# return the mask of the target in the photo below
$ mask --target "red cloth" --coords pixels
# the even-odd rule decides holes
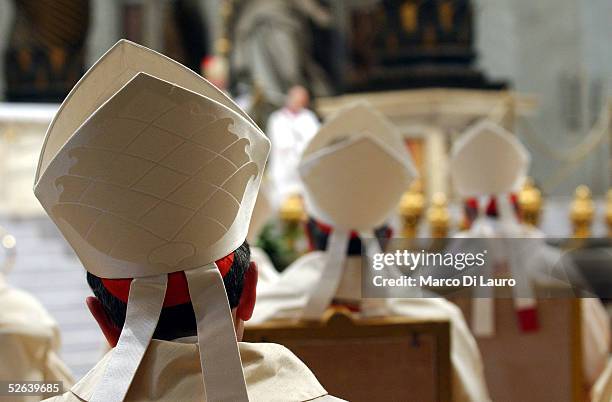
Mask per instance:
[[[539,330],[539,321],[536,306],[528,308],[517,310],[518,324],[519,322],[519,329],[523,332],[535,332]]]
[[[170,307],[191,302],[186,278],[184,272],[181,271],[168,274],[168,282],[163,307]],[[102,284],[112,295],[127,304],[132,278],[110,279],[101,278]],[[215,262],[223,278],[230,271],[234,258],[233,252],[227,256]]]

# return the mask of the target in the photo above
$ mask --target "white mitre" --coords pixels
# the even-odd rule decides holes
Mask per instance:
[[[399,133],[387,119],[364,101],[342,109],[325,123],[306,148],[300,163],[300,173],[305,186],[305,200],[307,212],[316,219],[333,227],[328,243],[326,266],[319,281],[319,285],[314,288],[304,311],[304,317],[316,319],[323,313],[333,298],[341,278],[351,230],[357,230],[362,236],[375,238],[374,229],[383,224],[394,211],[403,193],[417,174],[408,151]]]
[[[470,128],[454,142],[451,152],[450,172],[455,190],[459,195],[466,197],[476,197],[507,193],[519,190],[526,176],[530,159],[529,154],[523,145],[515,136],[493,122],[483,120]]]
[[[41,204],[74,249],[88,271],[101,278],[132,278],[125,324],[111,360],[94,393],[92,401],[120,401],[124,399],[158,322],[167,286],[167,274],[184,270],[197,322],[199,350],[207,401],[248,401],[247,393],[231,314],[222,278],[215,261],[231,253],[244,242],[270,146],[269,141],[243,111],[211,84],[185,67],[158,53],[127,41],[120,41],[93,66],[69,94],[49,127],[40,158],[34,191]]]

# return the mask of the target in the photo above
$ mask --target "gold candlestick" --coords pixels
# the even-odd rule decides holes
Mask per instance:
[[[282,204],[279,212],[281,220],[285,222],[300,222],[305,221],[306,217],[302,198],[299,195],[295,194],[287,197]]]
[[[401,198],[399,210],[403,222],[402,233],[402,237],[409,239],[415,238],[417,234],[419,224],[422,218],[425,206],[425,198],[422,192],[422,182],[418,179],[413,181],[409,188]]]
[[[446,194],[440,192],[434,194],[432,198],[432,203],[427,212],[427,218],[430,228],[431,238],[444,238],[448,235],[450,224],[450,215],[448,211]]]
[[[542,198],[540,190],[535,185],[533,179],[528,177],[518,195],[519,212],[522,222],[533,227],[537,227],[539,223],[541,214],[542,204]]]
[[[296,251],[296,243],[299,237],[300,226],[306,219],[306,215],[302,197],[298,193],[287,197],[280,207],[279,215],[284,227],[284,235],[287,242],[288,249],[294,252]]]
[[[573,236],[577,238],[588,238],[591,234],[591,226],[594,214],[594,204],[592,200],[590,189],[585,185],[579,185],[575,191],[575,195],[570,208],[570,217],[573,228]]]

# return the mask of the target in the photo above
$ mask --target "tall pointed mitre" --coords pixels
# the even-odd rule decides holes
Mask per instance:
[[[261,131],[229,98],[205,80],[181,65],[153,51],[126,41],[120,41],[94,65],[69,94],[49,128],[40,158],[34,191],[44,208],[71,245],[89,272],[104,279],[133,278],[130,285],[126,321],[110,362],[96,388],[92,401],[120,401],[124,399],[158,322],[166,291],[168,273],[184,272],[197,322],[199,350],[207,401],[244,401],[248,400],[231,314],[220,270],[215,262],[232,253],[245,239],[270,145]]]
[[[454,142],[451,152],[450,174],[456,191],[459,195],[466,197],[475,197],[506,193],[518,190],[525,179],[529,163],[529,154],[523,145],[515,136],[496,124],[487,120],[483,120],[470,128],[459,138]]]
[[[305,149],[300,164],[300,173],[306,187],[305,197],[309,214],[329,225],[348,230],[369,231],[384,223],[396,206],[404,191],[417,174],[407,148],[400,134],[388,119],[366,102],[362,101],[348,106],[329,118]]]
[[[333,227],[327,249],[327,262],[318,286],[314,288],[304,312],[304,318],[316,319],[324,312],[334,295],[341,277],[351,230],[356,230],[363,236],[374,238],[373,229],[383,224],[396,207],[403,193],[417,174],[410,155],[399,133],[387,119],[364,101],[343,109],[327,121],[306,148],[300,163],[300,173],[305,186],[305,200],[308,213],[318,220]]]

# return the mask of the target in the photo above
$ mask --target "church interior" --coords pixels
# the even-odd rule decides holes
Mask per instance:
[[[1,0],[0,15],[0,401],[224,401],[593,402],[612,402],[612,6],[611,0]]]

